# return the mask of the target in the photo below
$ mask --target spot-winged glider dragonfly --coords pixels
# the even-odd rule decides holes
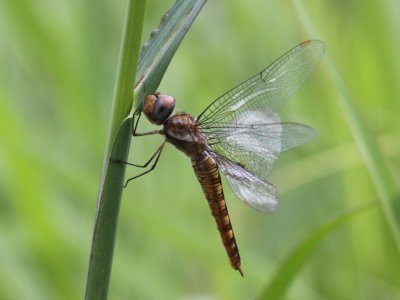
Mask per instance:
[[[138,175],[127,180],[125,186],[132,180],[150,172],[155,168],[166,142],[168,142],[187,155],[190,159],[195,173],[210,207],[231,265],[236,270],[243,276],[239,252],[226,204],[219,170],[224,174],[233,191],[241,201],[262,212],[273,212],[277,205],[277,188],[266,179],[280,153],[309,141],[314,135],[313,129],[307,126],[291,122],[282,122],[276,112],[309,77],[323,56],[325,46],[322,41],[310,40],[298,45],[279,58],[268,67],[235,87],[209,104],[203,112],[196,117],[186,113],[178,113],[171,116],[175,106],[175,99],[171,96],[156,93],[146,97],[142,109],[134,112],[132,136],[141,136],[157,134],[164,135],[165,139],[156,151],[144,165],[139,165],[118,161],[132,166],[145,168],[152,163],[149,169]],[[162,129],[141,133],[135,132],[142,112],[150,122],[157,125],[163,125]]]

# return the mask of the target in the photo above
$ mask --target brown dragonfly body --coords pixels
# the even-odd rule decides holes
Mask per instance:
[[[234,269],[239,271],[243,277],[243,275],[240,265],[240,257],[234,234],[228,212],[225,199],[220,175],[217,164],[213,157],[206,151],[208,145],[205,136],[201,134],[196,121],[194,117],[188,114],[178,114],[171,117],[164,122],[163,132],[167,141],[183,152],[191,158],[192,165],[198,180],[202,188],[211,210],[211,214],[214,216],[219,232],[231,264]]]
[[[160,134],[165,136],[165,140],[145,165],[126,164],[144,168],[153,162],[149,170],[127,180],[126,185],[130,181],[149,172],[154,169],[166,142],[170,143],[190,157],[195,173],[207,199],[232,267],[243,275],[239,253],[228,212],[221,182],[220,171],[224,174],[233,191],[240,200],[261,212],[273,212],[277,205],[277,188],[267,181],[267,177],[280,153],[305,143],[314,136],[314,132],[310,127],[291,122],[281,122],[277,111],[289,98],[309,77],[322,57],[325,47],[322,41],[313,40],[302,43],[289,51],[268,67],[232,89],[215,100],[196,118],[189,114],[183,113],[171,115],[175,106],[175,99],[167,95],[156,94],[147,96],[143,104],[143,108],[136,111],[133,117],[138,116],[137,121],[133,123],[133,136]],[[164,126],[162,129],[138,134],[136,129],[142,111],[151,123]]]

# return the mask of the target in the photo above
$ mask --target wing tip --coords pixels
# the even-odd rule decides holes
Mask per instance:
[[[321,51],[324,52],[326,48],[326,44],[322,40],[316,39],[312,39],[308,40],[301,42],[298,46],[302,48],[310,46],[312,46],[320,48]]]
[[[269,202],[264,204],[265,205],[254,207],[255,208],[259,211],[263,212],[264,213],[271,213],[275,212],[278,205],[278,202],[276,198],[274,200],[276,201],[272,202],[271,203],[269,198]]]

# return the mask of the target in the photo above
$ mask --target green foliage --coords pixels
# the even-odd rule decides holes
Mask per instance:
[[[154,93],[175,51],[204,3],[204,0],[182,1],[177,1],[164,17],[157,31],[153,33],[151,40],[143,47],[139,57],[139,48],[143,22],[145,2],[132,0],[128,4],[123,33],[120,56],[113,102],[113,107],[106,151],[103,163],[103,170],[100,184],[97,210],[90,257],[85,299],[107,299],[112,263],[116,229],[117,227],[120,203],[126,166],[112,161],[118,160],[123,161],[127,160],[131,138],[132,119],[127,117],[130,110],[134,105],[133,99],[141,99],[143,88],[138,88],[142,84],[148,88],[147,93]],[[138,73],[136,76],[136,63],[139,58]],[[132,86],[138,87],[132,96]]]
[[[107,1],[92,3],[74,0],[62,2],[3,1],[0,5],[0,137],[0,255],[3,263],[0,272],[0,299],[80,299],[84,293],[97,196],[114,86],[125,6]],[[276,213],[265,215],[244,207],[226,185],[225,192],[242,259],[244,279],[230,268],[203,195],[186,156],[167,146],[155,171],[129,185],[122,198],[109,294],[111,299],[169,299],[184,298],[253,299],[264,290],[307,234],[346,212],[373,199],[382,199],[382,193],[376,190],[376,174],[353,138],[354,129],[338,104],[338,91],[324,62],[314,75],[281,111],[283,120],[305,123],[316,129],[318,136],[307,145],[282,155],[270,178],[280,191],[280,204]],[[314,38],[323,40],[327,46],[327,57],[331,58],[355,103],[371,140],[383,156],[374,163],[380,169],[388,169],[398,188],[400,164],[399,153],[400,70],[398,28],[400,3],[394,0],[374,1],[299,1],[318,34],[309,34],[299,17],[298,9],[284,1],[242,1],[220,0],[207,3],[171,62],[159,89],[176,97],[178,109],[198,115],[210,101],[267,65],[290,48],[304,40]],[[288,299],[395,299],[400,297],[400,259],[387,223],[387,214],[376,206],[323,235],[317,247],[310,250],[300,268],[293,273],[283,272],[286,277],[294,276],[284,290]],[[142,42],[158,24],[160,18],[174,1],[147,1]],[[134,141],[130,161],[142,164],[161,142],[160,137],[143,137]],[[140,131],[154,128],[141,119]],[[127,176],[134,175],[137,170],[127,169]]]
[[[281,299],[284,295],[291,283],[303,266],[309,257],[324,237],[328,236],[330,232],[337,228],[338,226],[359,214],[367,209],[372,208],[372,204],[377,204],[372,202],[371,205],[365,205],[356,209],[346,212],[330,221],[316,228],[303,239],[282,261],[279,265],[279,267],[275,273],[271,276],[271,280],[259,297],[259,299]]]
[[[132,87],[135,81],[137,62],[139,55],[140,44],[145,8],[145,1],[133,0],[128,2],[125,20],[113,100],[113,107],[111,117],[106,151],[104,155],[102,176],[100,183],[97,209],[90,256],[85,296],[86,300],[91,300],[107,299],[113,257],[114,245],[125,172],[125,166],[110,161],[109,157],[125,161],[128,157],[131,138],[131,127],[132,121],[126,121],[133,103]]]

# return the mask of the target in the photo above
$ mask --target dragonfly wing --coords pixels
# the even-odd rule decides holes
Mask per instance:
[[[212,151],[224,157],[248,170],[265,181],[280,153],[309,141],[314,135],[314,130],[307,126],[295,123],[280,123],[278,115],[274,112],[264,108],[257,111],[244,111],[237,114],[237,118],[235,123],[215,124],[203,124],[200,129],[207,137],[209,145]]]
[[[212,153],[221,171],[225,174],[226,178],[232,189],[239,199],[250,206],[262,212],[272,212],[276,209],[277,203],[277,190],[275,186],[267,182],[262,180],[252,173],[238,165],[227,159],[214,153]]]
[[[281,107],[288,99],[309,77],[323,56],[325,46],[322,41],[315,40],[311,40],[302,43],[290,50],[265,69],[226,93],[214,101],[201,113],[197,119],[198,123],[207,122],[234,122],[238,112],[251,109],[256,110],[259,108],[268,107],[271,111],[275,111]]]
[[[292,123],[280,123],[280,119],[276,111],[304,82],[310,75],[322,57],[325,47],[322,41],[313,40],[302,43],[286,53],[267,68],[236,87],[210,104],[206,109],[197,119],[198,125],[201,131],[207,138],[210,146],[213,151],[240,165],[265,181],[280,153],[308,141],[313,135],[312,129],[303,125]]]

